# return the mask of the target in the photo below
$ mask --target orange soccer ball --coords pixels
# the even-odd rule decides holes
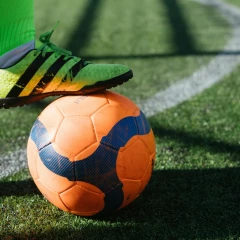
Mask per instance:
[[[100,213],[108,213],[124,207],[137,198],[147,185],[152,173],[155,156],[155,139],[151,128],[145,116],[135,104],[127,98],[109,91],[86,96],[68,96],[59,98],[46,107],[35,122],[30,133],[27,149],[28,163],[30,172],[38,188],[49,201],[62,210],[81,216],[90,216]]]

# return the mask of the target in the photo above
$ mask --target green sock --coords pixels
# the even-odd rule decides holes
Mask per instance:
[[[22,45],[35,39],[34,13],[33,0],[0,0],[0,56],[13,49]]]

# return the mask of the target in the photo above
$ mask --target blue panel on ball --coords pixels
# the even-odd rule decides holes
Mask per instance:
[[[51,141],[48,133],[44,125],[37,119],[34,124],[31,131],[31,134],[30,134],[32,139],[35,143],[39,151],[41,149],[45,146],[51,143]],[[34,136],[34,140],[32,137],[32,136]]]
[[[105,206],[102,212],[109,212],[118,209],[121,205],[124,199],[124,195],[122,189],[122,183],[117,176],[116,167],[116,163],[118,152],[121,147],[124,147],[131,138],[136,135],[144,135],[150,132],[151,129],[149,124],[142,111],[139,116],[135,117],[130,116],[123,119],[116,123],[108,134],[109,135],[103,137],[98,148],[97,148],[95,152],[86,158],[78,161],[72,162],[67,158],[57,153],[50,142],[47,130],[42,123],[38,120],[35,121],[30,137],[35,143],[39,151],[40,158],[44,165],[51,171],[72,181],[83,181],[91,184],[99,188],[106,196],[104,200],[105,202]]]
[[[73,164],[68,158],[61,155],[56,152],[51,143],[45,147],[43,149],[39,150],[39,154],[40,158],[46,167],[53,172],[58,175],[65,177],[71,181],[73,181],[75,180],[74,175],[75,177],[73,166]]]
[[[151,128],[145,116],[142,112],[140,112],[140,116],[135,118],[134,118],[137,123],[138,129],[138,135],[144,135],[149,133],[151,129]]]
[[[121,147],[124,147],[129,140],[131,138],[136,135],[138,135],[138,129],[134,117],[126,117],[118,122],[111,130],[108,134],[108,135],[103,137],[101,141],[101,143],[106,145],[109,146],[110,146],[118,151]]]

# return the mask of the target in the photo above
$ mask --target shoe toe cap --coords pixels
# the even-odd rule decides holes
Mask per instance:
[[[127,67],[127,66],[119,64],[89,64],[80,71],[79,76],[81,78],[87,80],[96,82],[99,81],[109,80],[123,75],[132,70]]]

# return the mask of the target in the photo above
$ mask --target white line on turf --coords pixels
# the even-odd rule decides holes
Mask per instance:
[[[25,149],[21,149],[4,156],[0,156],[0,170],[1,168],[0,175],[0,179],[4,177],[8,176],[21,170],[27,167],[26,155],[26,151]]]
[[[175,106],[183,101],[187,100],[211,86],[215,83],[223,79],[223,77],[230,73],[240,62],[240,56],[226,53],[228,51],[234,52],[239,50],[240,29],[239,25],[240,21],[240,10],[230,5],[224,3],[218,0],[193,0],[203,4],[213,5],[223,14],[233,27],[233,34],[223,51],[206,66],[195,72],[190,76],[181,80],[164,90],[159,92],[145,102],[139,105],[148,118],[164,110]],[[6,177],[27,167],[27,161],[26,150],[21,149],[4,156],[0,156],[0,178]]]
[[[204,4],[212,5],[219,10],[223,14],[233,27],[233,31],[231,39],[230,39],[222,52],[220,53],[207,65],[195,72],[190,76],[183,79],[172,85],[168,88],[155,94],[154,96],[150,98],[145,102],[139,104],[140,107],[145,114],[150,117],[164,110],[172,107],[184,101],[189,99],[199,93],[208,88],[217,82],[221,80],[233,70],[240,62],[240,54],[234,54],[234,52],[239,52],[240,48],[240,10],[230,5],[217,0],[194,0]],[[230,51],[233,54],[229,54]]]

